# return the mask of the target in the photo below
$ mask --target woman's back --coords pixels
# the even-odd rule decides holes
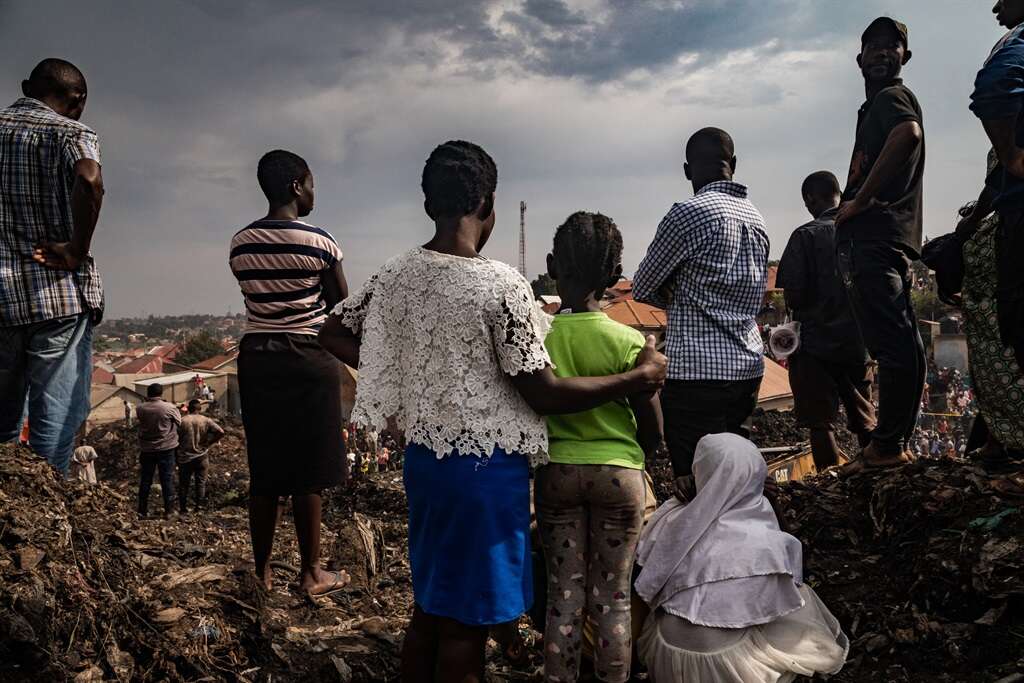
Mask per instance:
[[[416,248],[391,260],[361,288],[335,310],[349,330],[362,334],[360,361],[360,384],[352,420],[381,426],[393,415],[409,441],[422,444],[442,457],[456,450],[463,455],[490,455],[495,448],[546,458],[547,438],[544,420],[530,409],[507,376],[540,371],[550,362],[542,344],[548,322],[533,300],[528,282],[507,264],[480,258],[467,258]]]

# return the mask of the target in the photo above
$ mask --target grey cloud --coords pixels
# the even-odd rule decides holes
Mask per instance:
[[[701,0],[697,2],[667,2],[663,0],[611,0],[607,11],[587,16],[571,12],[563,0],[530,0],[522,7],[504,12],[500,20],[510,33],[502,36],[501,53],[519,60],[524,68],[551,77],[578,77],[590,83],[620,79],[636,69],[658,70],[674,64],[680,57],[695,57],[686,68],[694,70],[737,50],[752,49],[763,51],[823,46],[837,39],[849,39],[850,25],[858,19],[866,23],[872,16],[872,2],[853,3],[825,2],[818,0]],[[477,46],[468,47],[476,54]]]

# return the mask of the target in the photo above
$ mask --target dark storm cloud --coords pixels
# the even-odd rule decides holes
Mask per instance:
[[[477,140],[497,158],[502,174],[503,229],[490,243],[491,257],[514,260],[518,199],[529,199],[534,231],[528,258],[538,267],[550,242],[547,230],[575,208],[606,209],[627,231],[627,270],[633,268],[663,208],[685,190],[677,157],[680,142],[700,124],[726,125],[743,145],[743,170],[769,205],[773,227],[802,219],[799,197],[788,199],[809,168],[843,168],[848,162],[852,118],[862,96],[853,59],[857,36],[870,19],[888,10],[906,11],[916,55],[908,76],[924,99],[929,118],[931,167],[949,173],[974,174],[972,145],[981,147],[980,129],[954,98],[966,99],[974,69],[998,34],[984,7],[955,0],[561,0],[163,0],[159,2],[0,0],[0,107],[19,95],[19,83],[42,56],[64,56],[83,68],[91,88],[84,121],[100,133],[108,191],[95,244],[112,315],[238,309],[241,301],[224,254],[230,234],[266,208],[253,176],[259,154],[277,146],[306,156],[316,173],[318,209],[311,219],[334,231],[347,250],[346,268],[354,285],[426,229],[418,176],[430,147],[451,136]],[[956,157],[933,140],[945,129]],[[929,191],[932,199],[959,195],[944,188]]]
[[[502,35],[501,52],[508,57],[519,61],[522,68],[549,76],[581,78],[591,83],[619,79],[638,69],[655,71],[678,62],[680,57],[694,57],[685,68],[694,70],[737,50],[776,51],[782,49],[818,48],[838,38],[848,40],[850,22],[870,16],[870,3],[826,2],[819,0],[703,0],[674,1],[658,0],[611,0],[606,11],[585,15],[571,10],[563,0],[528,0],[523,6],[504,12],[500,22],[512,31]],[[472,44],[468,49],[481,56],[486,47]]]

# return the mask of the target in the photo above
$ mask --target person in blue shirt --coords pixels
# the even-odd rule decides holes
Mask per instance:
[[[1018,364],[1024,365],[1024,271],[1016,261],[1024,251],[1024,105],[1024,0],[998,0],[993,9],[999,23],[1010,30],[995,46],[977,76],[970,109],[981,121],[999,162],[995,169],[987,176],[985,187],[973,211],[963,219],[962,227],[975,228],[993,209],[998,213],[1000,224],[996,238],[996,262],[998,277],[996,301],[1000,334],[1003,343],[1013,348]]]

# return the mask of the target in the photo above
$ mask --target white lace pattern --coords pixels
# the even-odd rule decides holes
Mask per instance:
[[[333,311],[351,331],[361,335],[359,380],[352,421],[382,430],[392,415],[408,440],[430,448],[441,458],[457,450],[462,455],[491,456],[496,448],[528,456],[533,467],[548,462],[546,421],[532,410],[514,387],[508,376],[538,371],[552,364],[543,343],[551,322],[535,303],[527,280],[509,265],[480,258],[465,258],[417,248],[391,260]]]

